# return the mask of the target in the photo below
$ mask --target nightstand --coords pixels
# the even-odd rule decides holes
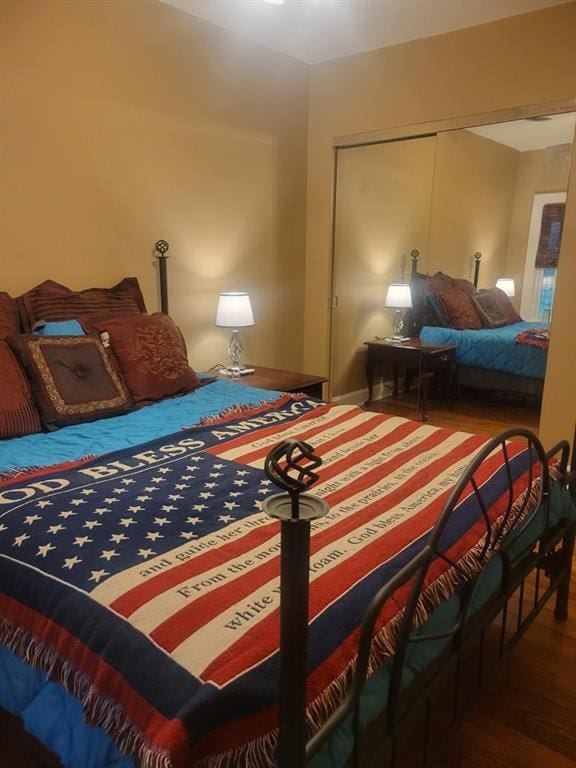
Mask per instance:
[[[230,381],[267,390],[275,390],[285,392],[301,392],[311,397],[322,399],[322,385],[328,380],[320,376],[286,371],[278,369],[256,366],[245,366],[255,368],[255,373],[235,378],[218,374],[220,378]]]
[[[405,342],[396,342],[381,340],[364,342],[367,347],[366,374],[368,389],[368,404],[372,399],[374,375],[386,368],[392,368],[394,380],[393,396],[398,396],[398,382],[400,369],[404,370],[406,392],[408,388],[408,371],[418,369],[417,419],[427,420],[429,389],[429,382],[432,376],[437,373],[443,374],[445,378],[445,391],[447,396],[456,375],[455,353],[459,345],[437,345],[424,343],[418,338],[412,338]]]

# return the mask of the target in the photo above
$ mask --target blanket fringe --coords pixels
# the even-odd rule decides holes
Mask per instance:
[[[202,426],[213,426],[222,424],[232,419],[240,417],[246,418],[254,415],[260,415],[261,408],[279,408],[291,401],[299,401],[307,398],[307,395],[299,393],[285,393],[276,399],[269,401],[264,400],[255,405],[253,404],[239,403],[231,405],[217,414],[204,417],[197,423]]]
[[[152,746],[146,742],[141,732],[128,718],[124,708],[105,695],[90,681],[89,677],[58,655],[54,649],[36,638],[27,630],[16,625],[4,617],[0,617],[0,642],[21,659],[38,671],[43,672],[50,680],[63,686],[65,690],[80,700],[86,721],[93,726],[100,727],[109,735],[122,753],[136,757],[140,768],[172,768],[172,762],[168,753],[161,748]]]
[[[29,479],[52,472],[74,468],[86,462],[96,458],[96,455],[88,454],[83,456],[79,459],[46,466],[35,465],[31,465],[24,467],[20,467],[0,472],[0,485],[10,483],[17,480],[19,481]]]

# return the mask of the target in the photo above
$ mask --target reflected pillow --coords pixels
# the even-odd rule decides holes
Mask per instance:
[[[0,341],[0,362],[1,380],[0,415],[0,438],[4,439],[39,432],[41,428],[40,418],[34,402],[28,381],[17,359],[8,345],[5,341]]]
[[[453,288],[449,290],[439,291],[436,295],[441,302],[448,320],[448,326],[455,329],[480,329],[482,326],[480,318],[476,312],[471,299],[464,291]]]
[[[508,296],[500,288],[494,287],[487,290],[481,291],[481,293],[488,293],[496,302],[506,317],[508,325],[513,323],[522,322],[522,319],[514,307]]]
[[[490,328],[500,327],[509,324],[509,322],[504,312],[490,292],[478,293],[472,300],[480,318],[483,326]]]
[[[92,337],[22,335],[8,338],[9,343],[25,370],[43,423],[50,430],[69,425],[121,414],[132,408],[132,401],[114,361],[99,339]]]
[[[142,314],[98,320],[90,319],[83,325],[87,331],[98,331],[105,343],[109,344],[118,363],[127,386],[135,402],[142,404],[159,400],[164,398],[187,393],[202,385],[195,372],[188,364],[185,343],[178,328],[170,317],[161,313],[156,313],[151,315]]]

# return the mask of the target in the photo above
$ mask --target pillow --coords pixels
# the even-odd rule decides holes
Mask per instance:
[[[125,382],[135,402],[141,404],[192,391],[201,385],[193,369],[189,366],[184,342],[181,333],[171,318],[161,313],[157,313],[150,315],[140,314],[131,316],[89,321],[84,326],[86,330],[95,330],[102,335],[104,343],[109,343],[121,369]]]
[[[457,329],[479,329],[482,327],[480,319],[469,296],[464,291],[454,288],[436,293],[442,303],[448,320],[448,326]]]
[[[20,360],[29,380],[34,398],[44,425],[50,429],[116,415],[126,412],[132,407],[132,401],[113,360],[98,338],[92,337],[20,335],[8,338],[8,342]]]
[[[68,320],[64,321],[43,323],[34,327],[33,332],[35,335],[46,336],[52,336],[56,335],[65,336],[84,336],[84,331],[81,324],[76,320]]]
[[[20,321],[16,302],[5,292],[0,292],[0,340],[7,336],[20,333]]]
[[[42,429],[39,415],[33,401],[29,385],[18,361],[5,341],[0,341],[0,366],[2,387],[0,401],[0,438],[10,438],[38,432]]]
[[[472,298],[472,301],[484,326],[489,328],[500,327],[509,323],[506,316],[497,302],[490,292],[483,292]]]
[[[507,324],[511,324],[519,322],[523,322],[521,316],[518,314],[508,296],[500,289],[494,286],[493,288],[481,291],[481,293],[487,293],[492,296],[504,314],[507,320]]]
[[[105,289],[94,288],[76,292],[54,281],[46,281],[21,296],[17,300],[23,327],[27,331],[31,331],[39,321],[60,321],[75,319],[84,314],[105,312],[109,314],[130,314],[146,311],[144,301],[136,278],[126,278],[111,288]]]
[[[426,324],[442,327],[447,327],[449,320],[446,314],[443,303],[435,293],[429,292],[426,296],[426,300],[432,314],[434,322]]]

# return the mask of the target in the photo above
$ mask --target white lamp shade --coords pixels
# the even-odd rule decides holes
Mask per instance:
[[[254,325],[254,318],[249,295],[244,292],[224,292],[219,295],[215,324],[215,326],[236,328],[245,327]]]
[[[503,291],[508,297],[515,297],[515,284],[513,278],[499,278],[496,283],[496,287]]]
[[[385,302],[386,307],[399,309],[412,307],[412,298],[409,284],[390,284],[388,287]]]

